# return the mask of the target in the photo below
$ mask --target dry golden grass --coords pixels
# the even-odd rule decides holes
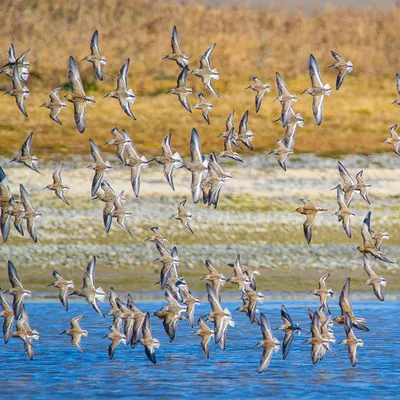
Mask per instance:
[[[333,89],[331,97],[326,98],[323,124],[319,127],[313,122],[310,95],[300,96],[294,107],[305,119],[305,129],[299,129],[295,148],[296,152],[314,152],[321,155],[338,155],[344,153],[371,153],[391,150],[383,141],[388,127],[397,121],[398,107],[390,104],[396,97],[394,75],[400,63],[400,39],[397,31],[400,9],[376,10],[327,9],[309,14],[272,8],[260,9],[237,7],[230,9],[208,8],[204,5],[151,1],[126,2],[122,1],[48,2],[15,0],[6,2],[1,6],[0,54],[6,54],[9,43],[13,41],[18,54],[30,47],[31,76],[29,82],[31,94],[27,102],[29,118],[25,119],[15,106],[14,98],[0,95],[0,153],[8,157],[15,153],[30,130],[36,133],[34,141],[35,154],[41,159],[53,153],[69,154],[88,153],[88,139],[92,138],[103,148],[113,126],[127,129],[140,151],[152,154],[158,152],[160,141],[168,131],[173,132],[173,148],[184,154],[188,154],[190,130],[195,126],[201,135],[203,150],[207,152],[222,150],[222,141],[216,136],[224,130],[225,119],[232,108],[236,110],[236,126],[246,108],[250,110],[250,127],[255,135],[254,144],[257,151],[270,150],[283,133],[281,125],[271,123],[279,115],[280,105],[271,101],[276,97],[274,73],[280,71],[291,91],[298,94],[310,85],[307,66],[309,54],[313,53],[319,61],[324,83],[329,82],[334,88],[336,77],[335,72],[326,68],[332,63],[331,48],[351,61],[355,67],[338,93]],[[195,109],[191,115],[183,109],[175,96],[163,94],[174,85],[180,69],[174,62],[161,60],[170,50],[170,36],[173,25],[177,26],[182,48],[191,58],[190,67],[197,66],[199,57],[211,43],[218,43],[212,55],[212,65],[220,71],[221,79],[213,84],[222,97],[218,100],[205,90],[206,98],[215,105],[209,128]],[[67,65],[69,54],[79,60],[89,54],[90,37],[95,29],[99,30],[101,51],[108,61],[103,83],[95,79],[90,63],[80,62],[81,74],[88,94],[94,95],[98,102],[95,108],[87,108],[87,132],[80,136],[74,125],[71,106],[61,112],[62,128],[50,120],[46,109],[38,106],[47,99],[47,93],[55,87],[67,85]],[[117,73],[124,60],[129,57],[131,61],[129,77],[130,85],[138,97],[132,109],[139,121],[131,121],[120,109],[116,100],[101,98],[114,86]],[[272,93],[266,96],[259,114],[254,112],[254,92],[244,90],[254,74],[272,84]],[[188,84],[196,93],[203,89],[199,78],[189,77]],[[8,78],[1,77],[0,86],[5,90],[9,85]],[[197,101],[194,95],[189,98],[191,105]]]

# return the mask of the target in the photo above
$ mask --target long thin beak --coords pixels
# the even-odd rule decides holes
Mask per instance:
[[[301,94],[300,92],[301,95],[307,92],[306,91],[305,89]]]
[[[108,97],[108,94],[104,96],[103,99]]]

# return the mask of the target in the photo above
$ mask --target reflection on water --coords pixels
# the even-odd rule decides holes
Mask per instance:
[[[1,398],[17,398],[44,399],[64,397],[69,398],[125,397],[129,398],[150,395],[161,398],[197,398],[214,396],[223,397],[258,397],[297,398],[302,396],[311,399],[342,394],[338,397],[394,398],[398,395],[399,343],[397,335],[398,323],[392,319],[400,305],[398,301],[381,303],[373,302],[353,303],[357,315],[367,318],[370,332],[355,331],[357,336],[364,341],[364,347],[359,348],[359,364],[352,369],[347,354],[347,347],[333,344],[332,348],[337,357],[327,353],[324,359],[313,367],[310,357],[310,345],[304,343],[309,324],[307,308],[316,309],[316,301],[287,301],[286,305],[292,317],[303,329],[303,335],[295,336],[288,359],[284,361],[280,352],[274,354],[268,370],[260,375],[256,372],[263,349],[254,345],[261,339],[260,327],[250,324],[243,313],[233,312],[236,328],[229,327],[225,353],[213,342],[210,347],[210,360],[205,359],[199,346],[200,338],[194,334],[186,321],[180,321],[175,341],[170,344],[160,321],[156,317],[152,318],[153,335],[161,341],[161,346],[157,353],[157,365],[152,365],[147,359],[140,344],[132,351],[129,346],[120,345],[117,349],[113,360],[108,360],[107,351],[109,341],[103,338],[111,322],[111,316],[103,319],[86,304],[71,302],[69,312],[65,313],[59,303],[27,303],[27,309],[31,316],[31,326],[39,330],[41,335],[39,342],[35,342],[35,359],[30,362],[24,353],[22,342],[12,338],[7,345],[0,343],[0,374]],[[69,326],[69,319],[80,314],[85,314],[81,327],[89,331],[89,336],[82,339],[83,353],[72,347],[67,336],[58,334]],[[280,324],[280,302],[266,302],[259,307],[268,318],[273,328]],[[153,312],[161,307],[162,303],[138,303],[142,310]],[[337,344],[345,337],[343,326],[334,325]],[[196,311],[196,316],[207,313],[208,305],[203,303]],[[237,307],[238,303],[225,303],[231,311]],[[332,306],[333,316],[339,315],[339,308]],[[283,339],[283,333],[275,330],[276,338]]]

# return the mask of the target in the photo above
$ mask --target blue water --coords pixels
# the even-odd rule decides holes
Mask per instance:
[[[7,345],[0,343],[0,395],[1,399],[114,398],[152,397],[161,398],[262,398],[266,397],[291,399],[304,398],[310,399],[331,398],[399,398],[400,372],[400,347],[398,335],[399,324],[397,318],[400,301],[380,303],[371,301],[353,304],[356,315],[368,319],[369,332],[356,331],[356,335],[364,341],[364,347],[359,347],[359,362],[355,369],[351,367],[347,354],[347,347],[336,344],[345,337],[343,326],[334,325],[337,342],[332,347],[337,357],[327,353],[324,359],[316,365],[311,365],[310,346],[302,343],[306,338],[305,334],[295,337],[288,359],[282,360],[280,352],[274,354],[268,370],[262,374],[256,373],[263,348],[254,346],[262,337],[258,326],[249,324],[247,317],[243,313],[233,312],[236,326],[228,328],[227,343],[225,353],[213,342],[210,347],[210,359],[206,360],[199,345],[200,338],[194,335],[187,322],[181,320],[174,343],[169,343],[161,323],[156,317],[152,317],[153,335],[161,341],[161,347],[156,351],[157,365],[152,365],[147,359],[140,344],[133,350],[128,346],[120,345],[117,349],[113,360],[109,360],[107,354],[109,340],[103,339],[111,322],[111,317],[102,318],[85,303],[70,303],[70,310],[66,314],[59,303],[27,303],[26,308],[31,317],[31,325],[40,331],[40,340],[35,343],[35,357],[33,361],[27,360],[21,340],[11,339]],[[86,353],[81,353],[70,344],[69,337],[58,333],[69,327],[69,319],[80,314],[85,314],[80,326],[89,331],[89,336],[81,340]],[[316,301],[289,301],[285,303],[293,319],[307,332],[309,323],[307,309],[316,307]],[[273,328],[280,324],[280,302],[261,303],[260,309],[267,316]],[[155,312],[161,307],[162,303],[144,303],[137,303],[143,311]],[[203,303],[196,311],[196,317],[209,311],[208,304]],[[239,303],[224,303],[230,310],[236,309]],[[338,307],[331,306],[334,317],[339,314]],[[282,339],[282,332],[275,331],[277,339]],[[108,310],[108,304],[102,303],[103,310]]]

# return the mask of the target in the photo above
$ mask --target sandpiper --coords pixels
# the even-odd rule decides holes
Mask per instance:
[[[166,94],[173,94],[177,95],[179,100],[181,104],[187,111],[191,113],[191,108],[187,98],[187,94],[188,95],[193,93],[191,88],[187,88],[186,85],[187,76],[188,72],[189,71],[188,66],[185,66],[180,73],[177,80],[177,87],[175,88],[170,89]]]
[[[85,57],[82,61],[87,61],[92,63],[93,65],[94,72],[98,79],[102,81],[103,80],[103,76],[102,65],[108,64],[107,63],[107,61],[105,57],[101,56],[99,46],[99,40],[98,31],[96,30],[93,34],[90,45],[91,55]]]
[[[90,149],[93,158],[95,162],[87,167],[94,170],[95,172],[93,179],[91,190],[91,196],[95,196],[99,189],[103,180],[104,173],[109,171],[111,167],[110,163],[107,160],[105,163],[101,155],[99,147],[96,145],[92,139],[89,139]]]
[[[164,241],[168,242],[168,241],[166,238],[165,239],[157,226],[153,226],[151,229],[151,230],[153,233],[153,235],[144,240],[149,241],[155,242],[157,240],[161,242],[162,244]]]
[[[161,289],[165,289],[166,286],[169,280],[172,275],[177,275],[177,268],[179,264],[179,260],[177,248],[175,246],[170,252],[161,241],[155,240],[156,247],[160,254],[161,258],[154,260],[154,262],[160,262],[163,266],[160,272],[160,281]]]
[[[171,41],[172,53],[169,54],[162,59],[167,59],[175,61],[177,65],[183,68],[187,66],[189,61],[189,57],[181,51],[179,43],[178,35],[177,31],[176,26],[174,26],[172,32]]]
[[[278,159],[278,162],[281,167],[285,172],[286,170],[286,162],[288,155],[293,154],[293,150],[286,147],[282,139],[276,141],[277,147],[277,148],[267,153],[267,155],[272,154],[276,155]]]
[[[76,126],[79,132],[82,133],[86,130],[86,104],[94,107],[96,102],[93,96],[86,96],[80,76],[79,70],[74,57],[70,56],[69,60],[68,69],[68,78],[70,85],[72,93],[65,95],[63,98],[70,102],[74,104],[74,118]]]
[[[229,133],[225,136],[224,141],[224,151],[218,153],[219,156],[223,157],[227,157],[240,162],[244,162],[243,161],[238,153],[232,150],[232,145],[234,138],[234,129],[233,126]]]
[[[209,114],[213,109],[213,105],[212,104],[207,102],[202,92],[201,91],[198,95],[199,102],[193,105],[193,108],[201,110],[203,118],[208,123],[206,124],[210,125],[210,121]]]
[[[195,75],[201,78],[204,86],[213,94],[217,97],[221,97],[217,93],[212,86],[212,79],[219,80],[219,73],[216,69],[212,69],[210,63],[210,57],[212,52],[216,45],[217,44],[213,44],[207,49],[200,59],[200,65],[199,69],[193,69],[190,73]]]
[[[203,179],[207,173],[207,168],[208,164],[201,152],[200,139],[196,129],[193,127],[191,134],[190,146],[191,160],[183,162],[183,167],[190,171],[192,175],[191,187],[193,202],[197,204],[200,199],[201,193],[201,184]]]
[[[13,43],[11,43],[8,51],[7,58],[7,63],[0,68],[0,74],[4,74],[9,77],[12,77],[13,71],[13,67],[16,65],[18,68],[19,75],[22,80],[26,82],[29,76],[29,65],[30,65],[29,61],[26,61],[25,58],[28,53],[31,50],[29,49],[24,52],[18,57],[16,57],[15,49]]]
[[[3,168],[0,165],[0,228],[2,236],[3,242],[7,242],[11,227],[10,222],[10,212],[12,208],[10,201],[11,201],[12,197],[10,190],[8,185],[7,176]]]
[[[338,221],[343,223],[342,224],[343,228],[347,236],[350,238],[352,237],[351,231],[351,227],[350,223],[351,217],[355,215],[355,214],[351,212],[346,203],[345,199],[345,195],[340,185],[338,185],[337,188],[337,201],[339,206],[339,210],[333,214],[338,217]]]
[[[281,121],[283,128],[287,125],[289,117],[289,112],[292,101],[297,101],[297,97],[291,94],[288,90],[285,82],[278,72],[276,72],[276,80],[278,93],[278,97],[273,101],[279,101],[282,107],[281,116]]]
[[[62,125],[62,123],[58,117],[59,114],[62,108],[66,108],[67,104],[61,101],[61,100],[58,94],[62,87],[58,87],[50,92],[50,102],[45,102],[39,107],[45,107],[49,109],[50,111],[49,117],[55,122],[60,125]]]
[[[33,337],[34,333],[29,330],[29,327],[26,326],[27,320],[27,318],[20,318],[17,320],[16,327],[16,331],[12,332],[11,336],[15,338],[17,338],[21,339],[24,343],[24,349],[26,354],[30,360],[32,360],[34,356],[34,348],[32,342]]]
[[[173,153],[170,146],[171,134],[172,133],[168,133],[164,138],[161,145],[162,149],[162,155],[153,158],[148,162],[154,161],[164,166],[164,175],[173,190],[175,191],[173,180],[173,174],[174,168],[178,168],[182,167],[182,158],[178,152]]]
[[[53,174],[53,183],[48,185],[43,189],[46,189],[53,190],[58,198],[59,198],[65,203],[69,206],[70,205],[66,198],[65,199],[64,191],[66,190],[70,190],[68,186],[63,185],[61,175],[63,164],[60,164],[56,169]]]
[[[206,358],[209,359],[209,346],[210,340],[214,335],[214,330],[209,328],[207,324],[205,322],[202,317],[199,317],[198,321],[197,322],[200,328],[194,332],[195,335],[199,335],[202,339],[200,344],[203,352]]]
[[[130,117],[135,120],[137,119],[133,114],[130,108],[130,104],[134,103],[136,99],[136,96],[132,90],[133,89],[128,89],[128,74],[130,59],[128,58],[123,64],[117,77],[117,88],[107,94],[104,98],[109,97],[113,98],[118,99],[121,109]]]
[[[400,144],[400,139],[396,131],[396,130],[398,126],[396,123],[389,128],[390,138],[385,138],[384,143],[386,143],[391,144],[393,148],[393,152],[397,155],[400,156],[400,148],[399,150]]]
[[[181,222],[182,226],[186,228],[187,230],[193,234],[195,233],[193,231],[189,224],[189,220],[192,219],[192,214],[186,211],[185,205],[187,200],[185,198],[183,201],[179,203],[178,207],[178,211],[177,213],[172,215],[171,218],[175,219]]]
[[[25,165],[34,171],[38,173],[40,173],[37,169],[36,165],[38,162],[38,158],[34,155],[32,155],[32,146],[33,132],[31,132],[26,139],[21,148],[21,153],[9,162],[16,162],[21,163]]]
[[[394,263],[387,259],[381,251],[377,249],[375,245],[371,236],[370,222],[371,216],[371,211],[369,211],[363,222],[361,230],[361,234],[363,238],[363,244],[357,247],[358,251],[359,251],[363,254],[369,254],[375,258],[385,262]]]
[[[342,84],[347,73],[351,73],[353,69],[353,65],[351,61],[346,62],[346,61],[335,52],[331,50],[331,55],[335,58],[336,62],[328,67],[333,67],[337,69],[338,73],[336,83],[336,91],[337,89],[338,91]]]
[[[385,232],[382,232],[374,231],[371,229],[370,231],[372,239],[375,241],[375,245],[378,251],[380,251],[383,243],[383,240],[391,238],[389,237],[389,233]]]
[[[288,112],[288,120],[286,126],[285,134],[283,139],[284,145],[289,149],[294,149],[296,131],[298,126],[303,127],[304,125],[304,119],[300,113],[295,113],[291,105]],[[279,118],[273,121],[274,122],[281,121],[281,116]]]
[[[111,340],[111,344],[109,345],[108,352],[108,356],[110,360],[113,358],[115,351],[116,347],[121,343],[126,344],[127,340],[125,334],[121,333],[113,324],[109,328],[111,332],[104,336]]]
[[[82,288],[71,293],[68,296],[76,295],[81,297],[85,297],[88,304],[97,312],[104,317],[104,315],[98,304],[97,300],[104,301],[104,300],[106,294],[102,288],[100,287],[96,289],[95,286],[96,259],[96,256],[93,256],[86,269],[83,276],[83,284]]]
[[[235,324],[232,318],[232,315],[227,308],[223,309],[221,305],[219,297],[217,294],[207,282],[206,287],[209,302],[211,306],[212,310],[208,315],[208,319],[214,322],[215,343],[219,343],[222,350],[225,350],[226,336],[228,325],[234,326]]]
[[[270,85],[268,84],[264,84],[258,77],[254,76],[253,75],[252,79],[254,82],[253,84],[248,86],[246,89],[250,89],[254,91],[256,91],[255,102],[256,114],[259,110],[261,106],[263,98],[265,94],[270,92]]]
[[[241,141],[245,146],[251,150],[253,150],[252,141],[254,137],[254,136],[253,132],[249,129],[248,128],[248,109],[243,115],[239,125],[239,131],[237,135],[237,139]]]
[[[16,268],[11,261],[8,261],[8,276],[12,287],[3,293],[13,295],[13,309],[14,315],[16,320],[18,320],[22,314],[22,310],[24,306],[24,296],[32,296],[32,291],[24,289],[23,285]]]
[[[285,334],[283,341],[283,359],[286,359],[289,353],[294,336],[295,333],[299,334],[301,333],[301,329],[298,324],[294,324],[285,306],[283,304],[281,307],[281,316],[283,323],[276,329],[282,330]]]
[[[322,276],[319,280],[318,285],[318,289],[314,289],[309,293],[311,293],[319,297],[321,305],[330,313],[327,300],[328,296],[333,297],[334,293],[332,289],[328,289],[326,285],[326,280],[330,277],[330,273],[327,273]]]
[[[363,347],[363,341],[360,339],[356,338],[352,328],[352,322],[349,313],[346,313],[345,317],[345,321],[344,323],[345,325],[346,339],[340,342],[340,344],[343,344],[348,346],[348,350],[349,358],[353,367],[355,367],[358,361],[357,356],[357,347],[359,346]]]
[[[30,196],[22,184],[20,186],[20,196],[22,204],[24,208],[23,218],[27,220],[27,229],[32,239],[36,243],[38,240],[38,236],[36,228],[36,219],[42,215],[42,214],[34,210],[30,197]]]
[[[384,301],[384,296],[382,290],[382,286],[386,287],[387,282],[385,278],[381,276],[378,276],[372,268],[372,264],[367,255],[365,254],[363,255],[364,265],[364,269],[367,274],[368,274],[369,278],[364,283],[364,284],[373,286],[373,291],[375,295],[380,301]]]
[[[333,319],[333,321],[339,324],[345,324],[345,315],[348,313],[351,319],[352,325],[358,329],[369,332],[369,328],[362,324],[368,322],[363,318],[359,318],[354,315],[351,304],[350,299],[350,287],[351,279],[347,278],[342,289],[339,299],[339,305],[341,309],[341,315]]]
[[[205,265],[209,272],[209,273],[202,278],[200,279],[205,280],[207,280],[211,282],[212,288],[219,298],[220,298],[221,289],[227,280],[223,274],[219,272],[218,271],[209,260],[205,260]]]
[[[395,79],[397,92],[400,94],[400,76],[397,72],[396,75]],[[400,99],[396,99],[391,103],[394,104],[400,105]]]
[[[11,229],[10,222],[11,218],[14,218],[14,226],[20,235],[24,236],[23,222],[25,210],[21,200],[12,197],[9,201],[10,207],[6,210],[3,208],[4,215],[1,215],[1,226],[3,241],[6,242]]]
[[[12,84],[12,88],[4,93],[15,97],[16,103],[19,109],[24,116],[28,117],[25,104],[25,100],[29,95],[29,90],[24,80],[20,77],[17,64],[15,64],[12,69],[12,74],[11,78]]]
[[[238,285],[238,290],[242,291],[250,285],[250,280],[247,275],[244,274],[242,269],[241,262],[240,254],[237,254],[234,264],[227,264],[233,268],[234,273],[233,277],[230,278],[226,281],[237,285]]]
[[[124,192],[123,190],[114,200],[113,206],[108,215],[105,215],[104,218],[105,229],[108,234],[111,227],[112,218],[116,218],[117,224],[126,232],[131,235],[129,228],[125,225],[125,220],[127,216],[131,215],[131,213],[126,211],[123,206],[122,203]]]
[[[116,154],[121,163],[125,165],[125,163],[124,152],[126,148],[132,141],[127,133],[123,128],[121,132],[121,134],[116,126],[111,130],[111,134],[112,134],[114,138],[106,142],[107,145],[112,145],[116,147]]]
[[[88,331],[86,330],[82,330],[79,323],[84,317],[85,316],[81,315],[71,319],[70,324],[70,329],[67,329],[60,333],[61,334],[65,334],[71,336],[71,341],[72,345],[81,351],[81,352],[85,352],[80,343],[81,341],[82,336],[87,337],[88,335]]]
[[[8,343],[9,340],[12,335],[12,331],[14,319],[15,319],[13,310],[3,296],[3,292],[0,288],[0,306],[2,307],[2,311],[0,311],[0,317],[3,317],[4,320],[3,325],[3,337],[4,343]]]
[[[142,168],[146,168],[149,162],[145,156],[139,156],[139,155],[133,143],[131,141],[125,148],[125,165],[129,167],[131,171],[131,175],[130,179],[132,188],[136,198],[139,196],[140,188],[140,175]]]
[[[262,312],[260,315],[260,323],[261,331],[263,336],[263,340],[258,343],[258,345],[264,348],[263,354],[261,358],[258,370],[258,374],[264,372],[268,367],[270,363],[272,356],[273,352],[277,352],[280,348],[280,344],[278,339],[274,337],[268,320]]]
[[[323,106],[324,96],[330,96],[331,88],[329,84],[323,85],[322,80],[320,73],[318,64],[314,56],[311,53],[309,60],[309,73],[312,84],[312,87],[305,89],[303,93],[307,93],[313,96],[313,101],[312,108],[315,120],[318,126],[322,123],[323,115]]]
[[[228,116],[225,124],[226,128],[225,132],[222,133],[217,136],[219,137],[223,137],[225,140],[227,137],[231,132],[233,129],[232,136],[232,143],[237,147],[241,149],[242,149],[239,143],[238,142],[238,134],[239,133],[235,132],[234,125],[234,116],[235,110],[232,110],[230,114]]]
[[[65,310],[66,311],[68,311],[68,289],[70,288],[74,288],[74,282],[71,280],[65,280],[55,269],[53,272],[53,276],[55,279],[55,281],[46,286],[48,287],[52,286],[59,289],[59,299],[61,303]]]
[[[156,364],[155,349],[157,349],[161,346],[159,340],[153,337],[152,334],[150,322],[150,316],[148,312],[145,317],[142,329],[143,338],[141,339],[140,340],[141,344],[143,345],[145,349],[145,353],[148,359],[154,364]]]

